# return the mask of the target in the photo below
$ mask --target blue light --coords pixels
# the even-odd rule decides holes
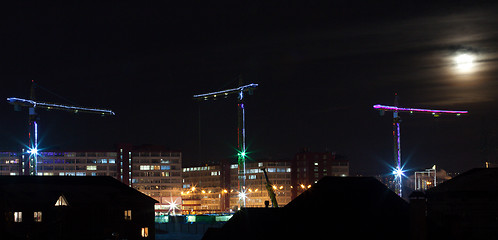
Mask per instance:
[[[214,92],[203,94],[194,95],[193,98],[211,97],[215,95],[222,94],[226,95],[234,93],[239,93],[243,91],[247,91],[251,89],[251,88],[255,88],[259,86],[258,84],[253,83],[251,84],[246,85],[231,89],[229,89],[221,91]],[[241,97],[240,95],[239,98]]]
[[[43,107],[49,109],[53,108],[58,109],[70,110],[75,112],[76,113],[79,111],[83,111],[99,113],[104,115],[107,114],[111,115],[115,115],[114,111],[108,110],[92,108],[88,108],[75,106],[64,105],[60,104],[56,104],[41,102],[37,102],[32,100],[17,98],[7,98],[10,104],[33,107]]]

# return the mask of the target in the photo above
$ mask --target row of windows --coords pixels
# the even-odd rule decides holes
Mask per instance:
[[[80,176],[110,176],[115,177],[118,175],[115,173],[107,174],[107,172],[89,172],[91,173],[83,172],[54,172],[37,172],[37,176]],[[18,175],[15,173],[11,173],[11,175]]]
[[[140,165],[139,168],[141,170],[175,170],[176,166],[164,165]],[[135,167],[134,169],[136,169]]]
[[[39,152],[39,153],[42,157],[45,156],[52,156],[71,157],[116,157],[118,153],[114,152]]]
[[[180,159],[157,159],[143,158],[137,157],[132,159],[132,163],[153,163],[170,164],[178,164],[180,161]]]
[[[183,171],[184,172],[199,171],[203,171],[214,170],[217,168],[214,166],[204,166],[202,167],[197,167],[183,168],[182,172]]]
[[[8,159],[6,160],[2,160],[1,159],[0,164],[17,164],[19,163],[19,159]]]
[[[41,158],[38,158],[37,163],[40,164],[115,164],[116,160],[114,158],[106,159],[53,159],[49,158],[45,159]]]
[[[55,166],[51,165],[53,166],[38,166],[37,170],[42,171],[62,170],[79,170],[96,171],[94,170],[103,171],[108,171],[108,170],[112,171],[116,171],[116,166],[102,166],[90,165],[84,166],[86,165],[80,166]]]
[[[182,153],[178,152],[132,152],[131,156],[132,155],[134,157],[140,157],[138,156],[147,157],[161,157],[159,156],[166,157],[180,157]]]
[[[132,175],[134,177],[163,177],[176,176],[180,176],[178,172],[178,174],[173,174],[169,172],[133,172]]]
[[[132,183],[140,183],[144,184],[153,183],[181,183],[181,181],[180,179],[168,178],[166,179],[132,179]]]
[[[19,211],[17,212],[8,212],[5,214],[8,222],[14,222],[19,223],[23,222],[23,212]],[[36,222],[42,222],[42,212],[40,211],[35,211],[33,214],[33,221]]]

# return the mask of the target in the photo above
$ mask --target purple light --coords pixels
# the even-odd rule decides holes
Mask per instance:
[[[401,160],[400,143],[400,126],[399,122],[396,123],[397,133],[397,169],[401,169]]]
[[[437,110],[427,109],[407,108],[403,108],[394,106],[390,106],[382,105],[376,104],[378,105],[374,105],[373,108],[381,110],[390,111],[399,111],[418,112],[436,113],[440,113],[459,114],[465,114],[469,112],[467,111],[463,111],[443,110]]]

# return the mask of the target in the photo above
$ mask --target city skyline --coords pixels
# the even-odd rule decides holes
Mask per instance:
[[[4,101],[0,106],[2,115],[0,150],[17,150],[27,143],[27,111],[17,112],[4,100],[8,97],[28,98],[31,79],[46,89],[37,89],[37,100],[111,109],[117,116],[103,118],[52,111],[39,110],[40,148],[78,150],[112,148],[113,144],[128,142],[134,144],[159,144],[184,153],[184,162],[193,166],[220,159],[236,158],[237,138],[236,100],[196,102],[191,97],[196,94],[237,87],[239,74],[247,84],[256,82],[260,86],[246,101],[246,118],[248,155],[255,159],[284,159],[293,157],[301,148],[308,147],[317,152],[328,150],[349,158],[352,173],[365,175],[388,174],[393,162],[392,117],[389,112],[382,116],[371,107],[375,104],[392,105],[395,92],[400,96],[399,107],[469,110],[468,116],[434,118],[430,115],[401,114],[401,156],[408,169],[424,169],[434,165],[452,172],[464,171],[476,167],[483,167],[486,160],[496,160],[497,103],[495,97],[498,87],[494,78],[497,72],[498,9],[495,3],[474,4],[470,1],[429,3],[405,6],[392,2],[376,3],[365,1],[358,3],[291,3],[280,5],[276,3],[216,4],[210,5],[166,4],[102,5],[95,7],[89,4],[44,5],[33,8],[26,6],[12,6],[6,25],[2,27],[5,34],[0,75],[3,85],[0,91]]]

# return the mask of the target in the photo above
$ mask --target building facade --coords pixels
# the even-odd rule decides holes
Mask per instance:
[[[175,151],[171,151],[159,146],[134,146],[126,144],[120,144],[115,151],[53,151],[39,152],[37,159],[37,176],[110,176],[139,191],[153,198],[159,202],[156,206],[156,211],[164,211],[172,200],[181,198],[182,182],[181,172],[182,160],[182,156],[181,152]],[[22,160],[25,154],[14,152],[0,152],[0,175],[24,175],[22,164]]]
[[[320,179],[326,176],[349,176],[349,162],[345,159],[337,157],[334,153],[302,151],[289,160],[272,160],[246,161],[245,191],[241,195],[240,190],[237,164],[226,160],[220,163],[201,166],[182,167],[182,152],[168,150],[158,146],[134,146],[127,144],[121,144],[113,151],[47,151],[38,153],[37,168],[37,176],[110,176],[158,201],[156,205],[156,214],[161,215],[187,213],[196,214],[233,212],[243,207],[265,207],[265,201],[271,202],[266,185],[266,179],[262,169],[266,170],[269,180],[279,206],[284,206],[301,193],[309,188]],[[0,175],[25,175],[22,171],[23,154],[12,152],[0,152]]]
[[[238,165],[234,163],[224,162],[223,164],[215,165],[207,165],[199,167],[191,167],[183,168],[183,185],[182,198],[183,202],[182,207],[183,211],[189,213],[208,213],[237,211],[243,204],[239,190]],[[266,189],[266,180],[262,169],[265,168],[270,181],[278,203],[283,206],[291,201],[291,163],[288,161],[257,161],[257,162],[246,162],[245,207],[265,207],[265,201],[269,201],[268,193]]]
[[[306,149],[296,154],[292,164],[292,184],[293,188],[292,195],[292,199],[296,197],[310,187],[319,180],[324,177],[329,176],[344,177],[349,176],[349,162],[346,158],[337,157],[335,153],[331,152],[312,152]]]
[[[349,161],[343,158],[336,157],[335,153],[327,152],[314,152],[304,151],[297,154],[294,159],[274,161],[275,160],[250,161],[246,162],[245,191],[241,196],[239,191],[238,164],[225,161],[220,164],[216,164],[183,168],[182,172],[183,176],[182,209],[185,213],[207,213],[235,211],[244,206],[243,200],[245,200],[245,207],[265,207],[265,201],[271,201],[266,186],[266,179],[262,169],[265,169],[279,206],[284,206],[301,193],[309,188],[320,179],[326,176],[335,176],[342,177],[349,176]]]

